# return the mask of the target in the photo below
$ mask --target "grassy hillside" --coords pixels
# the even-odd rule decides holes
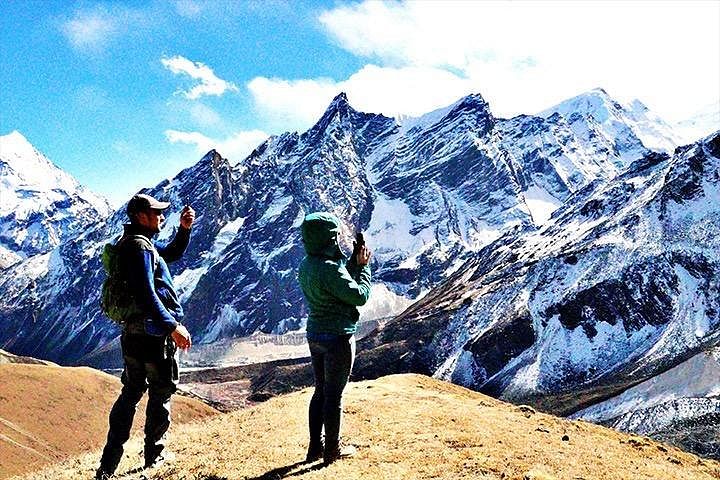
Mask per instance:
[[[17,363],[31,364],[52,365],[57,365],[53,363],[48,361],[33,358],[29,357],[19,356],[12,354],[3,350],[0,350],[0,364]]]
[[[121,385],[118,378],[90,368],[71,368],[52,365],[20,363],[22,357],[15,357],[11,363],[0,362],[0,479],[13,475],[32,471],[86,451],[98,450],[104,445],[109,411],[120,390]],[[210,416],[218,412],[201,402],[190,398],[175,397],[173,417],[176,422],[186,422]],[[144,400],[136,417],[136,433],[144,418]],[[12,358],[8,353],[0,358]]]
[[[121,479],[213,480],[328,479],[384,479],[569,480],[592,479],[615,480],[699,480],[720,478],[720,463],[702,459],[666,445],[584,422],[570,421],[539,413],[528,407],[510,405],[464,388],[418,375],[396,375],[350,384],[346,397],[344,433],[347,439],[359,448],[358,455],[323,468],[321,463],[306,465],[299,462],[304,458],[306,443],[306,411],[311,389],[274,398],[249,408],[213,417],[182,427],[173,428],[170,442],[178,457],[175,462],[141,474],[135,471],[141,458],[136,454],[124,458],[119,471]],[[91,478],[98,453],[84,455],[22,478],[26,480],[75,480]],[[132,452],[140,452],[141,441],[136,438],[128,449]]]

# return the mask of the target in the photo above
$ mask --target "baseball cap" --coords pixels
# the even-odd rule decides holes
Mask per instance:
[[[149,210],[150,209],[162,210],[166,209],[170,206],[170,202],[162,202],[147,194],[136,194],[129,200],[126,210],[127,214],[130,215]]]

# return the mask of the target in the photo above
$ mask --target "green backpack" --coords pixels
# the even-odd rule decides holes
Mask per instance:
[[[123,325],[132,317],[144,313],[129,290],[128,280],[122,273],[120,266],[122,262],[121,247],[126,240],[132,239],[144,244],[153,254],[155,269],[157,265],[157,253],[151,242],[145,237],[141,235],[128,235],[121,238],[116,244],[110,243],[105,245],[102,255],[102,263],[107,276],[102,285],[100,304],[101,309],[106,316],[118,324]]]

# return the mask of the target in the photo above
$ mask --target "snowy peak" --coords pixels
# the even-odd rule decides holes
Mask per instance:
[[[336,96],[330,104],[321,118],[311,129],[302,135],[306,144],[311,145],[317,144],[324,135],[335,132],[344,132],[339,135],[350,134],[352,135],[361,131],[367,126],[370,130],[376,133],[378,128],[389,123],[394,123],[394,120],[379,114],[365,113],[357,111],[350,105],[346,94],[343,92]]]
[[[88,225],[106,217],[111,209],[106,200],[85,189],[71,176],[56,166],[41,153],[19,132],[15,131],[0,137],[0,216],[0,269],[5,268],[27,257],[47,252],[84,229]]]
[[[19,131],[14,131],[9,134],[0,136],[0,154],[3,158],[14,159],[21,159],[40,155],[24,136]],[[20,165],[12,165],[16,167]]]
[[[399,355],[411,350],[414,355],[398,365],[393,358],[385,361],[399,371],[407,367],[515,401],[567,412],[599,400],[645,378],[649,378],[707,348],[717,345],[720,329],[719,306],[714,280],[719,274],[717,204],[720,193],[720,134],[697,144],[677,149],[673,158],[657,152],[614,180],[589,185],[569,198],[560,212],[538,231],[510,232],[482,250],[445,282],[368,340],[382,340],[384,353],[389,351],[387,342],[403,342]],[[408,345],[407,332],[413,331],[413,337]]]
[[[584,117],[592,116],[597,122],[602,122],[608,119],[611,115],[615,115],[623,109],[622,105],[618,102],[611,98],[605,90],[601,88],[596,88],[566,100],[555,106],[540,113],[540,116],[547,117],[556,112],[569,119],[574,115],[580,115]]]
[[[196,237],[202,237],[202,241],[211,243],[219,228],[230,218],[234,218],[240,195],[233,179],[233,170],[230,162],[214,149],[203,156],[201,160],[194,165],[183,170],[171,180],[162,183],[149,192],[152,196],[157,196],[171,202],[173,212],[173,217],[167,222],[172,228],[179,223],[179,212],[184,205],[191,205],[198,211],[198,215],[205,215],[203,221],[196,223],[193,228]],[[168,235],[172,234],[172,229],[168,229],[162,233]]]
[[[674,128],[684,143],[691,143],[714,132],[720,131],[720,99],[707,105],[696,112],[686,119],[678,122],[674,124]]]
[[[469,118],[473,118],[489,125],[493,118],[488,104],[480,94],[472,94],[462,98],[450,105],[435,110],[418,117],[411,117],[403,119],[401,123],[403,133],[426,130],[445,125],[455,123],[458,119]]]
[[[676,152],[676,159],[671,163],[672,167],[666,174],[661,192],[661,213],[674,217],[679,209],[679,205],[693,205],[687,210],[688,218],[697,219],[717,213],[717,201],[720,197],[720,179],[718,175],[718,168],[720,156],[720,132],[704,139],[698,143],[679,148]],[[706,201],[697,201],[704,198]],[[667,202],[673,202],[670,206]]]
[[[309,133],[314,136],[325,131],[334,123],[340,123],[352,116],[356,112],[350,105],[345,93],[341,91],[332,101],[320,119],[311,129]]]
[[[669,125],[647,108],[641,101],[635,100],[629,105],[624,105],[614,99],[602,88],[597,88],[564,101],[538,114],[547,119],[558,113],[568,123],[575,132],[589,140],[599,142],[611,153],[621,153],[621,162],[615,166],[620,169],[625,168],[633,161],[645,156],[648,150],[670,153],[682,142]]]
[[[649,111],[649,108],[643,103],[640,100],[636,99],[631,102],[630,107],[631,107],[633,111],[644,113]]]
[[[16,130],[8,134],[0,136],[0,147],[2,147],[1,152],[5,155],[12,153],[19,157],[35,155],[39,153],[21,133]]]
[[[202,157],[198,163],[186,170],[190,172],[198,172],[206,170],[210,173],[231,168],[230,162],[226,159],[218,152],[214,149],[212,149]]]
[[[343,110],[352,109],[349,103],[349,101],[345,92],[341,92],[333,99],[328,108],[328,110]]]
[[[58,188],[71,189],[77,186],[76,182],[68,175],[57,167],[38,151],[32,145],[21,133],[14,131],[8,135],[0,136],[0,173],[5,183],[10,182],[9,178],[13,177],[15,187],[42,188]],[[11,206],[4,200],[2,210],[8,210]]]
[[[322,123],[322,119],[330,117],[337,116],[342,119],[356,112],[356,110],[352,108],[345,93],[341,92],[332,100],[321,119],[318,123]]]
[[[441,119],[439,123],[451,125],[457,129],[466,129],[478,136],[482,136],[491,130],[495,123],[494,118],[490,110],[489,105],[480,94],[473,94],[465,97],[453,105],[447,115]]]
[[[222,158],[220,154],[214,149],[212,149],[204,155],[199,162],[199,163],[208,162],[213,162],[217,161],[214,159],[218,158]]]
[[[487,115],[491,115],[489,105],[482,96],[481,94],[477,93],[475,94],[471,94],[461,99],[453,105],[449,115],[459,114],[465,112],[482,113]]]

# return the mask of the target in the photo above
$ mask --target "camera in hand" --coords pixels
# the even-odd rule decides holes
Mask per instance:
[[[355,240],[353,243],[353,250],[351,260],[357,263],[357,258],[359,254],[360,248],[365,245],[364,237],[362,232],[358,231],[355,236]]]

